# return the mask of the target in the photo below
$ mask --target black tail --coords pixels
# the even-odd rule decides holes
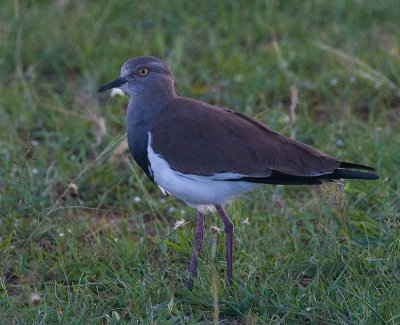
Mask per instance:
[[[335,170],[332,174],[324,175],[323,179],[324,178],[333,179],[333,180],[340,179],[351,179],[370,180],[375,180],[380,178],[377,174],[368,172],[362,172],[354,170],[340,168]],[[362,166],[364,168],[358,167],[353,167],[351,168],[367,169],[366,166]],[[369,167],[368,167],[368,170],[375,170]],[[361,166],[362,165],[355,165],[357,166]]]
[[[333,172],[322,175],[314,176],[296,176],[283,173],[274,170],[269,177],[244,177],[236,179],[227,179],[230,181],[245,181],[255,183],[273,184],[292,185],[318,185],[323,183],[323,181],[333,181],[343,179],[375,180],[380,178],[377,174],[370,172],[365,172],[354,170],[352,169],[361,169],[375,171],[375,169],[371,167],[347,162],[341,162],[340,167],[333,171]]]

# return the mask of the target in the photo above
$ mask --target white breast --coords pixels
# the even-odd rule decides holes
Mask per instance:
[[[239,174],[231,173],[219,173],[212,176],[202,176],[191,174],[184,174],[172,169],[167,161],[161,156],[154,152],[152,145],[152,134],[149,132],[147,151],[151,169],[153,173],[154,181],[168,192],[190,205],[194,207],[209,205],[223,204],[233,199],[240,194],[251,190],[260,185],[242,181],[226,181],[223,179],[231,179],[240,178],[244,176]]]

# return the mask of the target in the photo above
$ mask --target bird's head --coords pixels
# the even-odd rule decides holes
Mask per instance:
[[[120,75],[117,79],[109,82],[99,88],[98,93],[113,88],[120,88],[132,97],[136,97],[143,93],[154,95],[161,94],[159,93],[175,96],[174,83],[174,77],[169,67],[161,59],[150,56],[142,56],[130,59],[123,64]]]

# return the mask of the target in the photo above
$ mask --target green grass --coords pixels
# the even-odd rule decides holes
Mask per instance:
[[[0,324],[210,324],[398,324],[400,320],[400,173],[400,38],[398,1],[310,1],[300,4],[296,1],[226,1],[193,3],[189,1],[25,1],[12,0],[3,2],[0,12]],[[345,186],[299,187],[267,186],[234,202],[227,209],[235,223],[235,284],[230,289],[225,283],[224,234],[211,235],[210,226],[222,227],[221,221],[210,213],[207,219],[207,235],[194,290],[190,292],[185,287],[195,224],[193,210],[171,197],[165,198],[134,164],[129,152],[118,149],[125,132],[124,120],[127,98],[96,94],[97,86],[117,76],[121,65],[126,59],[139,55],[154,55],[164,58],[175,72],[179,94],[226,106],[257,118],[277,130],[322,149],[330,155],[376,167],[382,179],[373,182],[347,181]],[[295,119],[288,122],[292,86],[299,92]],[[173,223],[183,217],[189,222],[184,229],[173,231]],[[215,262],[210,254],[217,243]],[[250,225],[241,223],[248,216]]]

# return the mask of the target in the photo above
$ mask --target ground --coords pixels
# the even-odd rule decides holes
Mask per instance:
[[[396,324],[400,323],[400,175],[398,168],[400,161],[400,38],[398,1],[259,1],[245,2],[133,1],[15,0],[2,3],[0,12],[0,324]],[[98,86],[118,76],[120,67],[126,59],[140,55],[156,55],[167,61],[176,75],[177,93],[234,109],[256,118],[278,131],[317,147],[335,157],[376,167],[381,179],[368,182],[356,181],[312,187],[288,186],[266,186],[233,202],[227,209],[235,224],[235,284],[228,288],[225,277],[224,234],[210,227],[222,228],[222,222],[211,213],[207,218],[207,234],[199,266],[199,276],[191,293],[185,287],[195,224],[195,211],[172,197],[164,197],[135,164],[126,148],[124,119],[128,97],[95,93]],[[187,223],[174,230],[174,223],[182,219]]]

